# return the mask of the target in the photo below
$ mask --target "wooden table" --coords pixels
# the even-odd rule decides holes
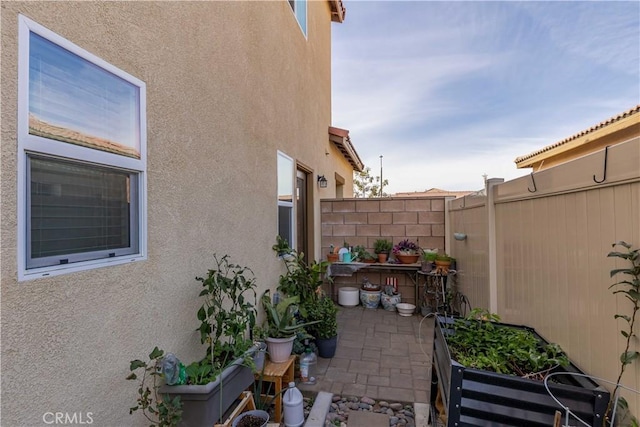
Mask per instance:
[[[269,360],[265,361],[264,370],[260,373],[256,373],[255,376],[256,380],[260,380],[261,376],[263,382],[274,383],[274,394],[261,394],[260,399],[268,398],[275,396],[274,400],[275,408],[274,421],[279,424],[282,420],[282,397],[283,383],[288,387],[289,382],[294,382],[294,377],[295,355],[291,355],[287,361],[280,363],[274,363]]]

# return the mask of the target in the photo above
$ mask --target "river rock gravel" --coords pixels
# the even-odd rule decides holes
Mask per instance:
[[[409,403],[395,402],[390,402],[382,400],[377,401],[368,397],[349,397],[334,395],[331,406],[325,421],[325,427],[346,427],[348,419],[349,412],[353,410],[371,412],[385,414],[389,416],[389,427],[415,427],[415,418],[413,404]]]

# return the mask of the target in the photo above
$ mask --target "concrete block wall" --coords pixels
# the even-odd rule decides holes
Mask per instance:
[[[323,258],[325,259],[331,244],[339,248],[346,242],[351,246],[363,245],[373,255],[373,245],[376,239],[385,238],[396,244],[402,240],[409,239],[424,248],[439,248],[443,253],[445,245],[445,199],[441,197],[428,198],[406,197],[408,198],[342,199],[329,199],[321,201],[322,247]],[[373,283],[384,284],[386,277],[397,277],[403,302],[416,303],[414,284],[405,273],[383,273],[359,272],[350,277],[336,277],[333,287],[327,287],[333,290],[333,297],[337,298],[338,289],[342,286],[360,286],[365,277]]]

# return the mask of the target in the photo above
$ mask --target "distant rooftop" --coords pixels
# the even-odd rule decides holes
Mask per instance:
[[[608,135],[636,126],[640,125],[640,104],[632,108],[569,137],[531,153],[516,158],[514,162],[518,168],[534,167],[555,156],[558,156],[571,150],[575,150],[578,147],[582,147],[582,155],[586,152],[584,147],[589,144]]]

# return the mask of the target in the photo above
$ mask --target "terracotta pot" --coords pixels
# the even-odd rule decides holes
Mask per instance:
[[[389,254],[383,253],[379,253],[378,256],[378,262],[381,263],[385,263],[387,261],[388,255]]]
[[[327,257],[328,262],[332,263],[337,262],[338,262],[339,256],[340,255],[336,254],[332,253],[333,254],[328,254]]]
[[[415,263],[417,262],[420,255],[418,254],[412,255],[408,255],[396,254],[395,257],[403,264],[410,264]]]

